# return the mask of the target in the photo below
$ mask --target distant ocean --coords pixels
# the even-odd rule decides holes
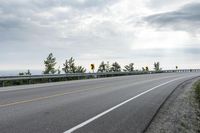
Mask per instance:
[[[27,70],[0,70],[0,76],[14,76],[19,75],[20,72],[27,72]],[[42,70],[30,70],[31,74],[34,75],[42,74]]]

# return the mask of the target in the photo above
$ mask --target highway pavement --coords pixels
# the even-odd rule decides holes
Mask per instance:
[[[57,83],[12,87],[8,87],[0,88],[0,133],[72,133],[70,132],[79,133],[142,133],[162,103],[179,84],[189,79],[200,76],[200,73],[164,73],[162,74],[151,74],[143,75],[125,76],[108,78],[63,82]]]

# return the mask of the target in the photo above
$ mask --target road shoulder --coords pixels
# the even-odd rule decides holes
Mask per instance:
[[[198,79],[192,80],[187,81],[180,85],[169,98],[164,104],[155,117],[150,125],[146,131],[146,133],[180,133],[178,132],[185,133],[199,133],[200,131],[199,126],[200,128],[200,118],[198,115],[200,112],[198,108],[198,104],[195,98],[195,93],[193,88],[192,90],[192,85],[198,80],[200,79],[199,77]]]

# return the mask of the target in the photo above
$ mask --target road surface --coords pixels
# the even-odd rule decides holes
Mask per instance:
[[[107,78],[88,80],[74,81],[41,85],[35,85],[15,87],[0,88],[0,133],[68,133],[72,132],[77,133],[141,133],[145,128],[159,107],[170,93],[182,82],[200,75],[200,73],[170,73],[166,74],[157,74],[141,75]]]

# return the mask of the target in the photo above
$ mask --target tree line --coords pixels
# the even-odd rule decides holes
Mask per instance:
[[[56,68],[55,67],[57,63],[55,58],[51,52],[45,60],[44,59],[45,71],[44,69],[43,74],[60,74],[62,69],[63,73],[84,73],[86,72],[86,68],[85,67],[76,65],[75,60],[72,56],[70,59],[66,59],[64,63],[63,62],[63,66],[61,70],[60,69],[60,67]],[[102,61],[98,67],[98,68],[97,72],[101,73],[106,72],[122,72],[122,71],[126,72],[130,72],[137,71],[134,68],[134,63],[131,63],[127,65],[125,65],[123,69],[122,69],[121,65],[117,62],[115,62],[110,65],[110,64],[111,63]],[[157,71],[161,71],[160,64],[159,62],[155,62],[154,65],[154,70]],[[146,65],[146,67],[142,67],[142,71],[146,71],[145,72],[149,71],[149,69]]]
[[[50,53],[46,59],[44,61],[45,71],[44,69],[43,74],[60,74],[62,70],[65,73],[85,73],[87,71],[85,67],[77,65],[76,64],[75,59],[72,57],[68,59],[67,58],[63,64],[63,66],[61,69],[60,66],[57,68],[56,67],[56,63],[57,65],[56,59],[53,55],[53,53]],[[131,63],[127,65],[125,65],[123,69],[122,69],[121,65],[117,62],[115,62],[111,64],[108,62],[106,62],[102,61],[98,67],[97,71],[98,73],[109,72],[130,72],[139,71],[134,69],[134,63]],[[154,65],[154,70],[157,72],[161,71],[160,64],[159,62],[155,62]],[[21,72],[18,74],[22,76],[25,75],[31,75],[31,73],[29,69],[27,72]],[[148,66],[144,67],[142,67],[142,71],[144,72],[148,72],[149,70]]]
[[[45,71],[44,69],[43,74],[56,74],[54,73],[60,74],[61,72],[60,67],[56,69],[55,66],[57,64],[56,59],[51,52],[46,59],[45,61],[44,59]],[[63,65],[62,71],[65,73],[85,73],[86,71],[86,69],[82,66],[77,66],[75,63],[75,58],[74,60],[72,56],[70,59],[66,59],[65,63]]]

